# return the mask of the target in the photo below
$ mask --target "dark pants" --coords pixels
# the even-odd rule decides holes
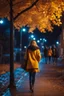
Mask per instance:
[[[57,57],[53,57],[53,63],[57,63]]]
[[[30,89],[34,86],[35,80],[35,78],[36,72],[29,72],[29,79]]]
[[[51,63],[51,56],[49,56],[49,63]]]
[[[48,59],[48,57],[45,57],[45,62],[47,65]]]

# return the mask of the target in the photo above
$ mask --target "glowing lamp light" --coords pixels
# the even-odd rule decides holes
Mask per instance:
[[[45,41],[45,38],[43,38],[43,41]]]
[[[0,20],[0,24],[3,24],[3,20]]]
[[[48,42],[47,41],[44,37],[43,40],[44,42]]]
[[[31,35],[31,38],[34,38],[34,35]]]
[[[41,47],[44,49],[44,46]]]
[[[39,39],[42,40],[42,38]]]
[[[20,50],[21,52],[21,47]]]
[[[36,38],[33,38],[33,40],[36,40]]]
[[[58,45],[59,43],[57,40],[56,44]]]
[[[24,48],[27,48],[25,45]]]
[[[23,28],[22,31],[25,32],[26,32],[26,28]]]
[[[45,42],[47,42],[47,40],[45,38]]]
[[[38,41],[37,39],[37,43],[40,43],[39,39]]]

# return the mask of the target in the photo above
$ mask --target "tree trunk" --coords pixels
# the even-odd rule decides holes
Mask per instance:
[[[64,12],[63,12],[61,20],[62,22],[62,32],[60,36],[60,43],[61,55],[64,56]]]
[[[10,0],[10,86],[13,86],[14,84],[14,65],[13,62],[14,64],[13,55],[13,11],[12,7],[13,3],[12,5],[12,0]]]
[[[13,57],[14,59],[13,54],[13,46],[14,48],[13,43],[14,45],[13,40],[14,42],[13,38],[14,34],[13,36],[13,7],[12,9],[13,4],[13,0],[10,0],[10,86],[14,86],[14,61]],[[39,0],[36,0],[33,4],[24,10],[17,14],[17,15],[14,19],[15,21],[17,17],[18,19],[19,15],[20,15],[33,7]]]

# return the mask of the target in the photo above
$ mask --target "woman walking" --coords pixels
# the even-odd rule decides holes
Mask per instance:
[[[36,72],[39,72],[39,62],[41,58],[40,50],[36,42],[37,41],[32,40],[29,45],[26,52],[25,57],[26,60],[27,58],[27,62],[26,71],[30,72],[29,73],[29,83],[31,92],[33,92],[34,85],[35,81],[35,78]]]

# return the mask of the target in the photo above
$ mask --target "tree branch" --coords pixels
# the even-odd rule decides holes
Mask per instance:
[[[20,3],[22,2],[20,1],[14,4],[12,5],[15,6]]]
[[[21,14],[27,11],[33,7],[39,0],[36,0],[32,5],[18,13],[14,18],[13,20],[15,21]]]

